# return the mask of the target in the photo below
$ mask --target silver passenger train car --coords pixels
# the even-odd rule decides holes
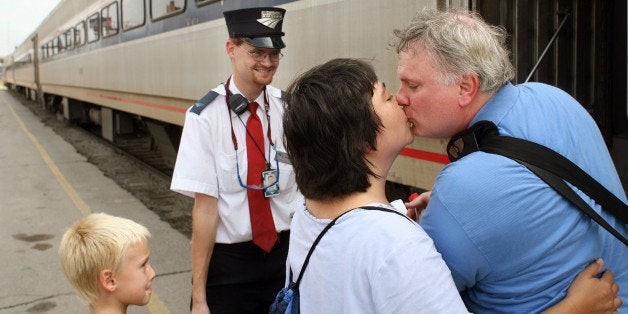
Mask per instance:
[[[626,11],[624,2],[623,14],[609,22],[603,13],[620,12],[622,4],[610,4],[603,0],[582,1],[452,0],[62,0],[34,32],[20,44],[12,54],[3,57],[2,82],[47,107],[60,113],[68,120],[98,125],[102,136],[113,143],[119,135],[134,133],[139,126],[148,130],[165,161],[173,165],[186,109],[210,89],[227,79],[231,72],[231,66],[225,51],[227,32],[222,12],[243,7],[264,6],[278,6],[287,9],[284,25],[286,48],[273,84],[284,89],[291,79],[310,67],[336,57],[353,57],[371,60],[380,78],[393,90],[397,90],[396,53],[389,45],[393,29],[401,27],[410,20],[416,11],[424,7],[448,8],[455,7],[479,10],[489,22],[504,25],[512,36],[513,60],[518,71],[516,82],[521,82],[532,70],[532,79],[558,85],[592,108],[594,114],[599,106],[606,118],[616,105],[591,104],[602,88],[621,107],[622,92],[605,87],[586,85],[586,80],[569,73],[575,72],[596,75],[594,68],[617,52],[599,50],[605,42],[596,43],[582,55],[571,54],[565,57],[564,51],[580,51],[578,44],[590,45],[585,38],[623,26],[623,43],[625,48]],[[416,139],[414,143],[403,151],[390,172],[389,181],[413,187],[429,189],[440,169],[448,162],[443,150],[447,140]],[[571,16],[566,30],[557,30],[559,41],[550,42],[550,36],[564,16]],[[534,64],[547,44],[554,47],[539,66]],[[595,19],[589,28],[582,30],[578,23],[590,17]],[[606,41],[622,40],[621,34]],[[620,125],[626,120],[625,113],[623,119],[613,123]],[[625,83],[625,50],[623,79]],[[624,105],[626,92],[624,83],[623,95]],[[587,59],[585,66],[578,65]]]

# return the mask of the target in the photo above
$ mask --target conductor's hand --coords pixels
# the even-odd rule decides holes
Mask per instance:
[[[430,199],[431,191],[427,191],[420,194],[415,193],[409,196],[409,202],[404,203],[407,209],[406,215],[411,219],[417,222],[419,222],[420,217],[422,212],[424,211],[427,206]]]

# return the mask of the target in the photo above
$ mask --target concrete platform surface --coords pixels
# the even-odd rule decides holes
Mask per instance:
[[[87,308],[78,298],[62,272],[58,251],[60,239],[67,228],[80,217],[91,212],[103,212],[131,219],[145,226],[153,233],[148,245],[151,251],[151,263],[157,274],[153,284],[153,298],[147,307],[132,306],[127,313],[189,313],[191,267],[189,241],[185,236],[172,228],[138,200],[106,177],[71,146],[40,122],[31,112],[17,101],[4,89],[0,89],[0,245],[2,249],[0,256],[0,277],[3,283],[0,287],[0,314],[19,313],[87,313]]]

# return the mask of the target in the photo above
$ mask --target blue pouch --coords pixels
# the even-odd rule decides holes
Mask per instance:
[[[299,313],[299,290],[295,283],[291,282],[288,286],[279,291],[273,303],[270,307],[270,314],[294,314]]]
[[[286,287],[279,291],[274,301],[270,307],[270,314],[295,314],[300,312],[299,291],[299,285],[312,254],[315,248],[325,233],[335,224],[338,219],[350,211],[347,211],[334,219],[324,228],[315,240],[306,257],[303,265],[296,282],[293,282],[293,274],[290,268],[289,280],[290,284]],[[362,209],[371,210],[376,210],[390,212],[400,215],[409,220],[409,218],[398,212],[389,209],[370,206],[363,206]]]

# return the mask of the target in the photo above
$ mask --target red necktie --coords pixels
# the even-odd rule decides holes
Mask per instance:
[[[250,216],[253,239],[254,243],[266,252],[270,252],[274,245],[277,239],[277,233],[274,224],[269,201],[264,195],[263,190],[257,190],[247,189]],[[262,172],[266,170],[266,165],[264,155],[264,139],[261,121],[256,113],[258,107],[258,103],[254,102],[249,104],[250,117],[247,119],[246,128],[250,133],[246,138],[248,167],[247,178],[247,185],[252,186],[262,186]]]

